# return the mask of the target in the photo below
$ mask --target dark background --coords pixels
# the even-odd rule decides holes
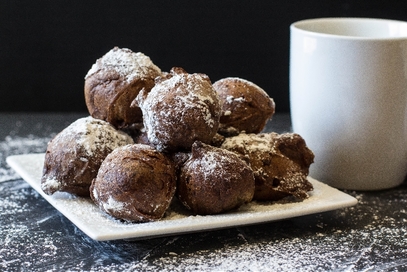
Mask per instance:
[[[213,82],[226,76],[236,76],[250,80],[265,89],[276,102],[277,112],[289,112],[288,77],[289,47],[289,27],[291,23],[305,18],[338,16],[387,18],[407,21],[407,0],[340,1],[334,0],[317,1],[265,0],[215,0],[195,1],[189,0],[129,1],[70,1],[40,0],[34,1],[0,0],[0,111],[86,111],[83,95],[84,77],[95,61],[116,45],[145,53],[165,72],[174,66],[179,66],[191,73],[196,72],[206,73]]]

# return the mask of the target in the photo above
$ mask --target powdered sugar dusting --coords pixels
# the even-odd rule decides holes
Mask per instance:
[[[235,97],[231,95],[227,95],[225,101],[225,102],[230,104],[234,102],[238,102],[241,103],[245,101],[245,98],[243,97]]]
[[[221,147],[228,150],[241,149],[245,152],[254,153],[258,151],[263,152],[275,152],[274,146],[268,137],[259,137],[252,134],[240,133],[239,135],[232,137],[227,137],[223,143]]]
[[[407,219],[406,210],[394,210],[385,217],[384,213],[393,210],[379,198],[393,199],[392,204],[398,205],[405,202],[402,191],[399,195],[393,192],[386,196],[374,194],[369,195],[353,193],[359,200],[360,205],[353,208],[267,224],[223,230],[139,241],[96,242],[88,238],[70,224],[52,206],[42,205],[42,215],[38,217],[37,207],[23,204],[27,202],[36,203],[41,202],[32,190],[18,183],[12,183],[5,192],[0,191],[0,218],[12,218],[17,221],[6,220],[0,227],[0,270],[11,271],[24,269],[34,271],[47,270],[96,271],[279,271],[405,271],[407,248],[402,238],[407,232],[405,223]],[[24,217],[35,212],[35,215],[22,223],[15,218]],[[75,258],[71,257],[75,251]]]
[[[398,188],[375,192],[347,192],[358,199],[359,204],[354,207],[263,224],[243,227],[233,227],[223,230],[209,231],[137,241],[125,240],[102,242],[94,241],[80,230],[45,200],[24,181],[18,180],[0,183],[0,271],[183,271],[306,271],[407,271],[407,246],[405,239],[407,232],[407,187],[405,183]],[[0,179],[13,179],[20,177],[5,165],[4,158],[10,155],[37,152],[44,152],[48,141],[51,137],[40,137],[31,135],[22,137],[14,135],[0,141],[2,163],[0,169]],[[77,211],[88,221],[83,224],[91,224],[94,220],[93,211],[82,208],[83,203],[78,199],[64,201],[72,211]],[[168,215],[170,219],[184,218],[185,215],[172,211]],[[102,227],[108,225],[107,231],[114,224],[111,218],[106,217]],[[42,162],[34,164],[33,169],[41,168]],[[317,202],[320,207],[325,206],[327,201]],[[187,223],[203,217],[191,217]],[[286,204],[277,204],[277,210]],[[273,124],[282,117],[277,116]],[[315,198],[315,194],[304,203]],[[93,205],[95,214],[99,210]],[[127,224],[129,229],[134,224]]]
[[[58,190],[60,186],[60,182],[54,177],[47,177],[44,181],[42,186],[49,189],[51,191],[58,191]]]
[[[203,175],[205,181],[210,182],[212,181],[215,182],[217,181],[213,179],[222,172],[222,166],[223,162],[227,161],[227,158],[220,153],[212,150],[208,150],[198,158],[192,158],[191,163],[187,166],[191,169],[197,169],[202,170],[198,172]]]
[[[205,145],[197,148],[194,144],[192,151],[193,156],[191,158],[189,163],[188,168],[193,169],[197,169],[199,173],[203,175],[203,180],[214,183],[219,182],[220,176],[223,179],[228,179],[233,177],[233,175],[240,175],[240,171],[243,169],[236,169],[239,171],[233,172],[228,173],[228,177],[221,173],[225,171],[224,167],[232,163],[233,159],[237,162],[242,162],[238,158],[236,154],[225,149],[216,148],[211,146],[207,146]]]
[[[90,158],[97,150],[107,150],[105,149],[113,150],[120,146],[133,143],[132,137],[116,129],[106,121],[96,119],[90,116],[76,120],[53,139],[62,146],[70,139],[75,139],[78,145],[84,148],[86,153]]]
[[[397,211],[390,216],[379,216],[387,210],[379,200],[380,196],[364,196],[360,194],[356,196],[362,204],[357,207],[313,216],[303,217],[276,223],[211,233],[196,234],[189,236],[172,238],[162,245],[162,249],[151,253],[140,261],[125,264],[104,266],[101,271],[122,270],[200,271],[314,271],[404,271],[407,266],[407,247],[401,238],[405,236],[407,232],[405,224],[406,218],[406,211]],[[371,203],[378,204],[376,209],[372,209]],[[188,248],[197,248],[197,250],[185,250],[186,243]],[[225,235],[229,240],[221,240]],[[399,197],[396,202],[402,201]]]
[[[41,153],[45,152],[47,144],[52,137],[40,137],[32,135],[28,135],[27,137],[11,136],[6,136],[4,140],[0,142],[0,183],[5,181],[12,180],[20,178],[20,176],[6,164],[6,158],[12,155],[32,153]]]
[[[312,152],[305,146],[299,145],[306,142],[301,142],[302,138],[298,134],[288,133],[282,134],[272,133],[250,134],[241,133],[240,135],[228,138],[226,138],[221,147],[234,152],[248,159],[252,168],[257,181],[261,183],[265,181],[273,182],[278,181],[274,188],[276,190],[288,193],[297,197],[303,199],[308,197],[307,191],[312,190],[312,185],[307,181],[308,169],[313,160],[314,156]],[[301,154],[302,159],[298,160],[292,159],[292,154],[288,155],[284,153],[279,149],[283,147],[289,149],[290,148],[298,154]]]
[[[174,73],[170,78],[156,84],[145,99],[143,98],[145,94],[141,92],[137,99],[142,110],[143,114],[144,123],[149,141],[155,145],[160,150],[165,149],[168,143],[174,135],[174,130],[180,127],[184,126],[190,129],[189,135],[195,135],[196,131],[192,127],[200,125],[208,128],[207,133],[214,135],[217,131],[221,111],[219,98],[211,83],[198,74]],[[190,118],[192,116],[196,117],[192,125]],[[196,138],[200,139],[198,134]]]
[[[155,65],[153,63],[149,57],[140,52],[135,53],[129,49],[125,48],[121,49],[117,47],[115,47],[107,53],[101,58],[96,61],[96,62],[88,72],[85,79],[92,75],[100,70],[114,70],[119,73],[120,76],[126,79],[127,82],[131,82],[135,78],[144,78],[149,77],[152,73],[157,75],[161,73],[161,70]]]
[[[196,160],[197,163],[199,163],[201,169],[205,169],[207,171],[204,171],[205,174],[210,173],[217,171],[221,171],[220,165],[222,164],[222,161],[226,160],[225,156],[220,155],[218,152],[215,152],[211,150],[208,151],[204,153],[206,154],[200,159],[202,160]],[[193,165],[192,168],[196,168]]]
[[[258,90],[260,92],[265,96],[268,97],[268,95],[266,91],[265,91],[260,87],[254,83],[248,80],[242,78],[236,77],[229,77],[224,79],[225,80],[227,80],[231,82],[235,81],[238,82],[245,84],[245,85]],[[241,98],[234,98],[237,99],[242,99],[242,101],[244,101],[244,97],[239,97]],[[233,97],[232,98],[233,100]]]
[[[123,202],[115,200],[112,196],[109,196],[108,200],[102,203],[102,206],[105,211],[126,211],[125,206],[125,205]]]

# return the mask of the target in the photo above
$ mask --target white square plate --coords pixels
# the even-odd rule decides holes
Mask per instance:
[[[7,163],[27,182],[52,205],[92,239],[101,241],[118,239],[145,238],[209,230],[267,222],[279,220],[338,209],[356,205],[358,201],[353,197],[314,179],[308,178],[314,187],[308,199],[300,202],[281,201],[274,203],[251,202],[234,211],[217,215],[195,216],[191,215],[184,209],[178,205],[172,205],[164,218],[157,222],[141,223],[124,223],[105,214],[88,198],[75,197],[66,193],[57,193],[51,196],[45,194],[40,187],[40,183],[44,158],[44,154],[28,154],[26,155],[15,155],[7,158]]]

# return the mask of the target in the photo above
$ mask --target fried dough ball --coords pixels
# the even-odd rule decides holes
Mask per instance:
[[[217,131],[219,126],[219,120],[221,112],[221,108],[218,95],[213,88],[209,78],[203,74],[189,74],[181,68],[173,68],[170,74],[156,80],[156,84],[149,92],[142,90],[135,101],[141,109],[143,114],[143,120],[149,142],[153,145],[160,151],[168,151],[189,150],[195,141],[201,141],[205,143],[210,143]]]
[[[237,153],[250,164],[254,172],[256,184],[254,200],[278,200],[287,196],[292,195],[299,199],[303,199],[308,198],[308,191],[312,190],[313,186],[307,179],[309,172],[309,168],[314,159],[314,155],[310,149],[308,149],[304,140],[300,135],[293,133],[287,133],[281,134],[273,133],[251,134],[242,133],[237,136],[226,138],[221,147]]]
[[[234,153],[199,142],[195,142],[192,147],[192,154],[182,167],[181,166],[177,194],[180,201],[195,214],[217,214],[231,210],[251,201],[253,197],[255,186],[253,172],[251,168]]]
[[[124,145],[133,143],[132,138],[126,134],[117,130],[110,124],[102,120],[95,119],[90,117],[80,118],[67,127],[53,138],[48,144],[46,152],[41,181],[41,188],[46,194],[51,195],[58,191],[66,192],[80,196],[89,196],[89,188],[94,177],[96,177],[98,170],[105,157],[115,149]]]
[[[122,147],[115,150],[106,157],[100,168],[97,176],[93,181],[90,190],[92,199],[100,208],[104,212],[118,219],[133,222],[142,222],[155,221],[161,219],[168,208],[176,190],[176,179],[174,166],[168,158],[148,145],[138,144],[133,144]]]
[[[84,91],[86,104],[91,116],[104,120],[119,128],[125,127],[134,123],[142,122],[142,115],[141,110],[137,107],[131,107],[131,103],[142,89],[150,90],[154,85],[154,79],[161,74],[161,70],[151,61],[149,57],[140,52],[136,53],[128,49],[115,47],[94,63],[85,77],[85,82]]]
[[[219,133],[230,136],[232,135],[236,135],[240,132],[244,131],[247,133],[260,133],[264,128],[267,122],[273,115],[275,111],[275,103],[262,88],[247,80],[235,77],[229,77],[216,81],[213,85],[214,89],[218,92],[222,105],[222,114],[220,118],[220,124]]]

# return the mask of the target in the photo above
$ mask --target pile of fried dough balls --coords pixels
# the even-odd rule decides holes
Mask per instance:
[[[95,62],[85,77],[84,96],[90,116],[78,119],[54,137],[49,143],[46,151],[41,186],[45,193],[51,195],[57,192],[66,192],[79,197],[90,197],[101,210],[112,217],[129,222],[149,222],[163,218],[173,200],[178,199],[192,214],[199,215],[217,214],[232,210],[252,201],[275,201],[290,196],[302,200],[309,197],[308,192],[314,188],[307,178],[314,155],[300,135],[293,133],[261,133],[275,111],[275,103],[262,88],[247,80],[235,77],[224,78],[212,83],[207,75],[198,73],[190,74],[177,66],[164,73],[143,53],[136,53],[128,49],[115,47]]]

